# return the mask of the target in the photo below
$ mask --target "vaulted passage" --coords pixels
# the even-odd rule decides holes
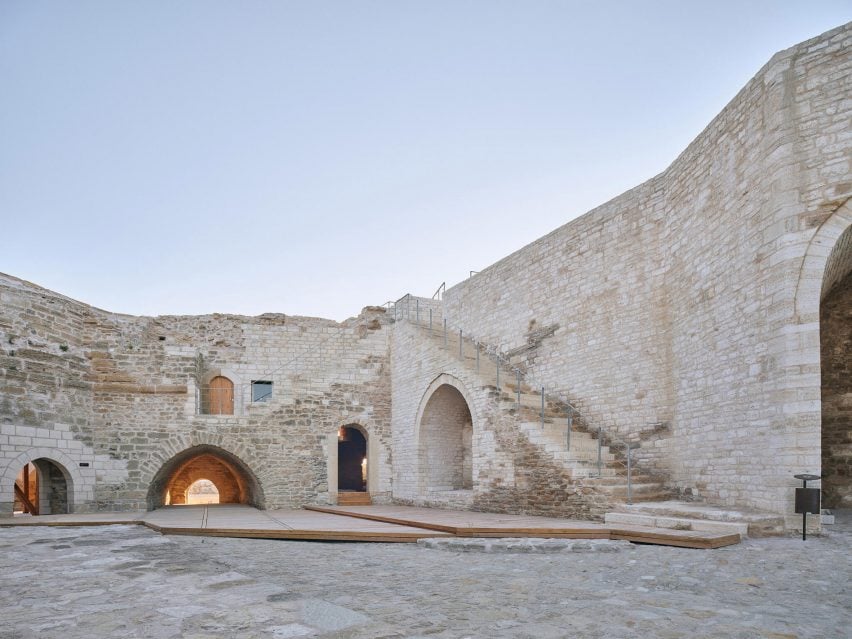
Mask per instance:
[[[67,475],[67,471],[57,463],[45,458],[40,458],[23,466],[16,479],[14,489],[14,513],[19,514],[42,515],[49,514],[66,514],[72,512],[69,503],[71,481]]]
[[[212,446],[198,446],[186,450],[169,460],[157,474],[151,484],[148,494],[148,508],[153,509],[163,505],[180,505],[196,503],[236,503],[249,504],[259,507],[263,507],[263,497],[261,488],[257,479],[244,463],[235,456],[222,449]],[[204,484],[198,485],[205,480],[210,486]],[[217,496],[216,501],[211,500],[213,495]]]
[[[424,408],[419,429],[419,461],[421,485],[427,491],[446,491],[468,489],[472,489],[472,419],[470,409],[462,394],[453,386],[445,384],[438,387],[432,394]]]
[[[823,508],[852,508],[852,227],[849,227],[839,238],[828,260],[820,310],[821,372],[822,438]]]

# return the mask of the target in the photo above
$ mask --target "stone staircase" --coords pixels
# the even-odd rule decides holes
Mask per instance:
[[[510,366],[487,355],[483,346],[456,332],[444,331],[443,325],[436,321],[432,327],[412,322],[427,337],[461,361],[469,372],[477,374],[483,386],[490,388],[500,410],[515,419],[517,427],[530,443],[568,472],[575,482],[603,493],[614,504],[626,502],[628,498],[626,459],[623,446],[612,447],[604,434],[599,442],[597,430],[590,428],[586,421],[563,400],[545,392],[543,407],[541,389],[533,389]],[[633,502],[668,499],[671,495],[660,478],[648,474],[633,466],[631,476],[631,494]],[[569,413],[571,417],[570,446],[568,435]]]
[[[785,529],[784,518],[778,514],[740,508],[729,508],[696,502],[683,502],[671,500],[664,501],[648,501],[631,505],[624,504],[618,507],[616,512],[607,512],[604,519],[607,524],[621,524],[680,530],[690,530],[706,532],[721,532],[736,533],[743,537],[763,537],[783,534]]]

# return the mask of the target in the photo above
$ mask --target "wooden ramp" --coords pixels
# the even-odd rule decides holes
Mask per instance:
[[[250,506],[233,504],[214,505],[168,506],[150,512],[108,513],[32,516],[19,516],[0,519],[0,527],[41,526],[87,526],[121,524],[143,525],[164,534],[300,540],[382,542],[416,542],[419,538],[451,536],[445,533],[422,528],[377,521],[361,520],[336,514],[328,514],[303,510],[259,510]]]
[[[327,541],[412,542],[424,537],[524,537],[627,540],[634,542],[695,548],[715,548],[740,542],[740,535],[727,532],[683,530],[617,523],[606,524],[541,517],[383,505],[361,506],[310,506],[303,510],[259,510],[246,505],[224,504],[220,505],[169,506],[150,512],[108,513],[32,516],[22,516],[0,519],[0,526],[86,526],[120,524],[139,524],[165,534]]]
[[[463,537],[526,537],[629,540],[633,542],[694,548],[715,548],[740,543],[739,534],[686,530],[676,530],[624,524],[608,524],[531,516],[444,510],[403,506],[381,505],[366,506],[306,506],[308,510],[400,525],[424,528]]]
[[[304,540],[384,542],[414,542],[421,537],[449,536],[435,531],[378,521],[364,521],[336,514],[328,514],[303,510],[259,510],[245,505],[220,505],[200,506],[173,506],[161,508],[146,514],[143,521],[146,526],[166,534]]]
[[[143,524],[142,519],[146,513],[142,511],[132,511],[130,512],[111,512],[31,516],[27,515],[0,518],[0,527],[54,526],[93,526],[127,524]]]

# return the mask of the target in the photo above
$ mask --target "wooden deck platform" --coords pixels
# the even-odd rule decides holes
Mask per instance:
[[[104,513],[33,516],[22,516],[0,519],[0,527],[39,526],[87,526],[121,524],[143,525],[164,534],[300,540],[383,542],[416,542],[419,538],[450,536],[449,534],[422,528],[376,521],[360,520],[355,518],[306,510],[259,510],[250,506],[231,504],[216,505],[167,506],[150,512]]]
[[[235,505],[213,505],[209,506],[177,506],[165,507],[145,514],[142,524],[165,534],[304,540],[384,542],[415,542],[420,538],[450,535],[421,528],[378,521],[361,520],[336,514],[321,513],[308,510],[259,510],[249,506]]]
[[[246,505],[224,504],[219,505],[170,506],[149,512],[108,513],[26,516],[0,519],[0,526],[84,526],[126,524],[144,525],[163,534],[327,541],[412,542],[424,537],[525,537],[628,540],[634,542],[695,548],[714,548],[739,543],[739,534],[658,528],[623,524],[608,524],[541,517],[383,505],[357,506],[309,506],[300,510],[259,510]]]
[[[341,514],[353,517],[396,524],[426,528],[462,537],[526,537],[627,540],[634,542],[694,548],[716,548],[741,542],[739,534],[685,530],[678,530],[621,524],[610,524],[521,515],[512,515],[386,505],[366,506],[305,506],[310,510],[331,514]]]

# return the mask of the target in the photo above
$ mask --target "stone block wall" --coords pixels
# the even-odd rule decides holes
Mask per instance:
[[[444,348],[442,339],[429,337],[425,330],[406,321],[394,324],[391,347],[393,450],[394,458],[393,497],[396,503],[511,513],[520,513],[580,518],[599,518],[612,503],[604,493],[576,478],[544,450],[530,442],[519,428],[517,416],[500,409],[496,400],[493,373],[483,360],[482,371],[477,374],[474,361],[459,359],[457,349],[451,342]],[[456,481],[460,473],[464,476],[466,445],[464,428],[458,428],[467,418],[456,394],[462,397],[470,416],[470,485]],[[440,472],[455,471],[445,485],[436,485],[433,464],[441,464]],[[433,441],[427,434],[431,428],[445,431],[443,441]]]
[[[631,437],[659,422],[670,424],[669,434],[636,451],[640,467],[668,473],[677,489],[724,504],[786,512],[792,509],[793,472],[819,472],[819,317],[796,300],[819,290],[826,258],[817,251],[807,264],[806,257],[820,230],[845,218],[840,208],[852,193],[850,114],[852,110],[852,28],[847,25],[776,55],[665,172],[507,257],[445,293],[445,312],[450,321],[483,341],[502,345],[541,382],[571,398],[590,422],[619,437]]]
[[[13,477],[36,453],[59,462],[74,475],[74,505],[77,510],[145,508],[153,480],[167,461],[192,446],[215,446],[236,456],[254,473],[262,486],[266,507],[298,506],[304,503],[329,500],[332,489],[327,465],[329,441],[343,424],[356,423],[367,433],[372,452],[371,489],[380,498],[390,493],[390,417],[387,319],[384,308],[371,308],[345,322],[270,314],[255,318],[226,315],[191,317],[134,317],[107,313],[11,277],[0,277],[0,417],[3,421],[0,442],[0,498],[4,512],[12,511]],[[235,383],[236,415],[200,415],[199,389],[215,375],[225,375]],[[251,380],[273,381],[271,401],[251,403]]]

